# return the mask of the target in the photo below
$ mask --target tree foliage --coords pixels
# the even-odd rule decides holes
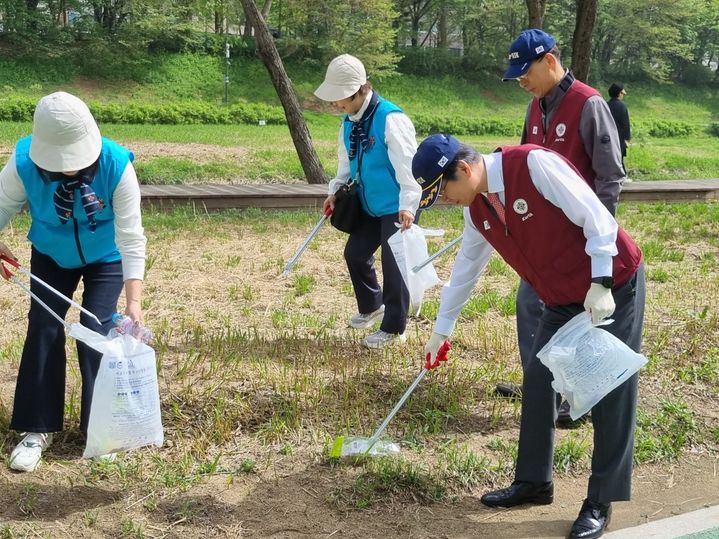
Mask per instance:
[[[558,37],[563,63],[590,77],[637,79],[678,80],[699,85],[719,83],[719,0],[539,0],[263,0],[257,4],[283,58],[324,66],[333,55],[348,51],[360,57],[375,77],[392,72],[402,57],[402,69],[420,73],[430,71],[477,76],[486,71],[496,72],[505,67],[508,44],[522,30],[530,26],[540,26]],[[239,0],[0,0],[0,54],[54,57],[70,55],[77,61],[109,70],[128,64],[150,62],[147,55],[155,51],[222,53],[225,40],[232,42],[234,52],[254,52],[254,39]],[[587,7],[596,7],[596,20],[585,18]]]

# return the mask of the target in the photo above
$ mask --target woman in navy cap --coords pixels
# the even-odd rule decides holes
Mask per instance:
[[[465,225],[460,249],[449,282],[443,288],[434,330],[425,348],[426,368],[435,368],[443,358],[441,350],[494,250],[525,280],[532,285],[545,305],[524,370],[521,422],[515,481],[507,488],[485,494],[480,500],[487,506],[509,507],[524,504],[548,504],[553,502],[552,474],[557,395],[551,385],[552,375],[536,355],[560,327],[585,309],[590,312],[594,325],[613,314],[614,323],[602,327],[639,352],[644,307],[642,254],[635,242],[621,228],[574,166],[557,153],[531,144],[498,148],[494,153],[482,155],[448,135],[433,135],[422,142],[413,161],[413,171],[423,190],[421,209],[428,207],[442,194],[447,202],[463,206]],[[594,448],[588,494],[568,537],[574,539],[599,538],[610,519],[611,502],[630,499],[634,429],[636,416],[637,374],[607,395],[593,408]]]
[[[380,96],[373,90],[361,61],[354,56],[344,54],[333,59],[328,68],[324,82],[315,91],[316,97],[332,103],[345,114],[340,130],[339,139],[337,176],[329,183],[329,195],[324,203],[324,209],[334,208],[336,190],[351,179],[356,182],[361,208],[360,215],[350,235],[344,251],[358,306],[358,313],[350,318],[349,325],[357,329],[368,329],[380,318],[381,322],[379,329],[361,341],[367,348],[381,348],[393,342],[404,342],[409,304],[409,294],[387,241],[397,230],[397,222],[406,230],[416,221],[420,190],[412,175],[411,162],[416,150],[416,138],[413,124],[400,108]],[[381,246],[384,287],[379,286],[374,268],[374,253]]]

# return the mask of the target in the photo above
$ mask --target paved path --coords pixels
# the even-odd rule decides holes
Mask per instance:
[[[719,539],[719,506],[710,507],[668,518],[653,521],[642,525],[610,532],[602,536],[607,539]]]
[[[181,205],[194,205],[201,209],[212,210],[253,207],[264,208],[318,208],[326,196],[327,185],[293,184],[267,184],[265,185],[141,185],[143,203],[163,209]],[[637,181],[624,184],[620,200],[625,201],[681,202],[714,200],[719,199],[719,179],[703,180],[651,181]]]

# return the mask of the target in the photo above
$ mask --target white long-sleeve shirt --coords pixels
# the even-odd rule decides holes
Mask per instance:
[[[399,211],[407,211],[416,214],[421,196],[421,188],[414,178],[411,168],[412,161],[417,149],[416,134],[415,129],[411,121],[404,113],[398,112],[387,115],[385,125],[385,143],[388,149],[388,156],[395,172],[396,179],[400,187],[399,202]],[[349,158],[344,141],[344,121],[340,127],[338,141],[338,166],[336,177],[329,182],[328,195],[334,194],[341,185],[350,179],[350,165]],[[373,93],[369,91],[363,104],[357,113],[348,117],[352,121],[359,121],[369,105]]]
[[[585,181],[556,154],[539,148],[528,153],[527,162],[532,182],[542,196],[562,211],[572,223],[582,228],[586,241],[585,252],[591,257],[591,277],[612,276],[612,257],[617,254],[616,241],[618,226],[616,221]],[[470,297],[480,276],[484,270],[494,249],[473,224],[468,208],[464,208],[464,228],[460,250],[455,261],[449,282],[442,288],[440,304],[434,330],[437,334],[448,336],[452,334],[462,309]],[[482,156],[487,170],[488,191],[497,194],[505,206],[502,154],[498,152]]]
[[[113,194],[112,205],[114,216],[115,241],[122,258],[123,280],[138,279],[143,280],[145,267],[145,252],[146,240],[142,223],[140,207],[140,187],[133,165],[129,161]],[[27,200],[27,195],[22,181],[17,172],[14,151],[0,173],[0,231],[6,226],[14,215],[18,213]]]

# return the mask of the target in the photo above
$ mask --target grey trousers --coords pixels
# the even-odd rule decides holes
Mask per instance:
[[[584,310],[582,305],[572,304],[561,306],[545,306],[537,327],[531,353],[523,366],[524,372],[522,407],[518,456],[515,477],[516,481],[545,482],[552,480],[557,395],[551,386],[552,374],[540,361],[536,354],[565,323]],[[602,399],[591,411],[594,430],[594,448],[587,498],[603,504],[630,499],[638,375],[635,375]],[[616,308],[612,318],[616,321],[603,327],[636,351],[640,350],[643,325],[645,290],[644,269],[642,264],[630,281],[613,291]]]

